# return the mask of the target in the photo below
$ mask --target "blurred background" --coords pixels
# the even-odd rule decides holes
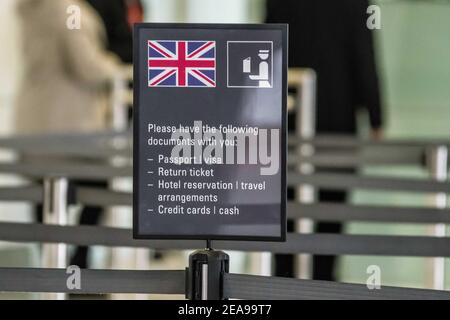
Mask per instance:
[[[380,0],[370,2],[381,7],[381,29],[373,31],[376,62],[378,71],[384,119],[384,138],[450,138],[450,1]],[[226,23],[258,23],[266,21],[266,0],[142,0],[144,21],[153,22]],[[1,0],[0,5],[0,135],[7,136],[14,133],[16,120],[15,105],[18,97],[24,93],[19,89],[25,75],[21,46],[24,40],[21,30],[22,26],[16,8],[18,0]],[[427,276],[431,267],[429,259],[417,258],[346,256],[339,260],[336,280],[344,282],[366,283],[367,275],[366,270],[368,265],[379,265],[383,271],[383,285],[390,285],[410,287],[429,287],[430,280]],[[430,226],[424,225],[402,224],[350,223],[345,226],[345,233],[362,234],[418,235],[429,234]],[[351,194],[351,202],[361,204],[425,205],[428,201],[427,197],[398,192],[392,193],[356,191]],[[37,246],[0,243],[0,266],[38,266]],[[31,206],[23,204],[0,204],[0,220],[31,221],[33,217]],[[365,168],[370,174],[409,177],[425,177],[429,173],[420,169],[387,167]],[[184,264],[183,258],[166,256],[166,260],[159,261],[154,267],[176,268]],[[362,136],[369,136],[367,113],[361,111],[358,115],[358,130]],[[103,248],[95,248],[93,267],[105,267],[103,262],[108,253]],[[0,184],[20,184],[22,179],[9,175],[0,176]],[[240,256],[236,265],[232,265],[232,270],[246,270],[246,256]],[[446,289],[450,289],[450,277],[446,277]],[[450,264],[447,260],[447,272],[450,272]],[[1,153],[3,159],[9,155]]]

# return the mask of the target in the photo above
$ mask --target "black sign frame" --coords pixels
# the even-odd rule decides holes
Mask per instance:
[[[139,112],[140,98],[138,90],[141,81],[139,75],[140,70],[139,55],[139,35],[141,29],[155,28],[156,29],[222,29],[269,30],[279,30],[282,34],[282,49],[284,53],[282,59],[282,98],[281,107],[282,107],[280,156],[281,184],[282,188],[281,192],[280,207],[280,237],[262,236],[241,236],[201,235],[151,235],[138,233],[139,218],[139,214],[138,210],[140,201],[138,192],[133,192],[133,239],[188,240],[219,240],[256,241],[285,242],[287,229],[287,149],[287,106],[288,84],[287,79],[288,57],[288,24],[203,24],[181,23],[139,23],[134,25],[133,40],[133,50],[134,90],[133,95],[134,99],[133,116],[133,191],[138,189],[140,176],[139,172],[140,164],[139,149],[140,129]]]

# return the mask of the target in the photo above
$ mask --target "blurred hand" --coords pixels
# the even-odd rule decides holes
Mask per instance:
[[[372,129],[370,133],[370,136],[371,140],[376,141],[376,142],[379,141],[383,140],[384,136],[383,130],[380,128],[376,129]]]

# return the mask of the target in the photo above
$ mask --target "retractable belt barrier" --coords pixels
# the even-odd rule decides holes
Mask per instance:
[[[42,202],[43,198],[43,190],[42,186],[34,185],[35,186],[15,187],[0,187],[0,201],[7,202],[30,202],[37,203]]]
[[[287,178],[288,184],[293,186],[301,184],[306,184],[313,185],[317,187],[336,189],[340,190],[345,189],[364,189],[390,191],[428,192],[433,193],[439,192],[450,193],[450,182],[428,181],[423,179],[401,178],[393,178],[375,177],[361,176],[349,174],[329,173],[317,173],[313,175],[301,174],[296,173],[292,174],[289,173]]]
[[[214,247],[223,250],[231,250],[253,252],[269,252],[290,254],[297,253],[352,255],[414,256],[421,257],[450,257],[450,238],[446,237],[412,236],[339,235],[335,234],[295,234],[289,233],[285,243],[240,241],[214,241]],[[183,250],[204,247],[204,241],[196,240],[185,241],[173,240],[133,240],[131,229],[112,228],[108,227],[76,226],[66,226],[18,223],[0,223],[0,240],[12,242],[26,242],[63,243],[83,246],[94,245],[118,247],[127,247]]]
[[[394,191],[428,192],[432,193],[439,192],[450,193],[450,182],[430,181],[422,179],[404,178],[390,178],[363,176],[351,174],[327,173],[317,173],[313,175],[288,172],[287,180],[288,186],[296,186],[304,184],[313,185],[318,187],[342,189],[364,189]],[[114,177],[131,177],[132,173],[132,166],[117,167],[101,165],[73,164],[60,164],[56,163],[51,165],[39,164],[0,164],[0,173],[17,174],[36,178],[49,177],[61,177],[88,180],[102,180]]]
[[[0,149],[5,149],[12,150],[19,153],[24,153],[28,155],[53,155],[71,157],[75,156],[89,158],[105,158],[113,156],[131,156],[132,140],[131,132],[118,132],[108,131],[94,134],[60,134],[16,136],[7,138],[0,138]]]
[[[372,150],[354,151],[316,151],[315,154],[308,156],[304,156],[293,154],[288,154],[288,166],[296,166],[300,163],[308,163],[318,167],[335,168],[349,168],[365,166],[400,166],[424,166],[424,150],[415,148],[411,149],[390,150],[376,148]]]
[[[26,150],[35,147],[44,148],[50,144],[56,144],[55,148],[66,149],[70,149],[70,147],[74,145],[92,146],[103,143],[106,145],[110,144],[113,139],[118,138],[126,138],[131,140],[132,136],[130,131],[125,132],[121,131],[120,132],[112,131],[103,131],[105,132],[91,133],[87,134],[83,133],[52,134],[20,135],[0,138],[0,148],[4,148],[18,150],[22,149]]]
[[[62,151],[69,150],[73,145],[86,147],[103,145],[112,147],[114,139],[120,138],[125,139],[131,142],[132,138],[131,131],[107,131],[103,132],[84,134],[80,133],[66,134],[25,135],[0,138],[0,148],[16,150],[27,150],[30,148],[46,148],[53,144],[55,150],[60,148]],[[312,144],[317,147],[350,148],[372,147],[411,148],[423,148],[443,145],[444,146],[450,146],[450,140],[446,139],[418,140],[420,139],[388,139],[380,141],[364,140],[352,136],[340,135],[318,135],[313,138],[305,138],[301,139],[294,135],[288,135],[288,145],[294,147],[302,143]],[[132,145],[128,143],[128,148]]]
[[[299,138],[294,135],[288,135],[288,144],[291,148],[304,143],[311,144],[317,147],[349,148],[374,147],[408,148],[424,148],[436,146],[450,146],[450,140],[446,139],[434,139],[430,140],[424,139],[423,140],[417,139],[387,139],[379,141],[365,140],[353,136],[345,135],[328,135],[324,134],[318,135],[312,138]]]
[[[68,289],[66,284],[68,276],[65,269],[0,268],[0,290],[4,292],[58,292],[82,294],[127,293],[156,294],[186,294],[186,271],[182,270],[166,271],[90,270],[81,270],[81,277],[80,289]],[[298,300],[303,299],[377,299],[446,300],[450,299],[450,292],[437,291],[433,290],[385,287],[380,290],[368,290],[366,286],[362,285],[319,281],[231,274],[225,273],[223,281],[223,292],[224,298],[246,299],[269,299],[273,300],[288,299]]]
[[[0,223],[0,241],[72,245],[168,249],[195,249],[204,247],[204,240],[133,240],[131,229],[91,226],[66,226],[69,204],[104,206],[131,206],[132,194],[92,188],[82,188],[70,185],[70,180],[100,181],[132,176],[132,166],[122,165],[132,158],[132,135],[130,131],[118,132],[111,131],[92,134],[62,134],[0,138],[0,148],[15,152],[26,160],[28,156],[55,156],[68,161],[57,163],[0,163],[0,174],[14,174],[37,179],[44,179],[44,186],[0,187],[0,201],[24,201],[36,203],[44,202],[44,206],[53,217],[44,224]],[[314,203],[310,195],[313,188],[360,189],[433,193],[445,196],[450,190],[450,184],[438,173],[442,168],[431,168],[434,181],[411,179],[361,176],[350,174],[311,174],[315,168],[355,168],[368,165],[414,165],[423,166],[429,155],[433,165],[448,166],[432,159],[439,153],[437,148],[450,146],[450,141],[393,140],[378,142],[366,141],[346,136],[315,136],[314,124],[316,75],[313,70],[290,70],[289,87],[295,88],[296,134],[288,137],[288,145],[291,151],[288,157],[288,185],[296,188],[300,203],[288,202],[288,216],[298,222],[296,231],[309,232],[299,224],[304,218],[322,221],[358,221],[436,223],[450,223],[450,210],[438,205],[434,208],[416,208],[375,206],[351,206],[342,204]],[[0,268],[0,291],[95,294],[112,293],[184,294],[191,299],[192,274],[198,272],[190,262],[190,270],[166,271],[87,270],[81,270],[81,289],[69,290],[67,284],[68,275],[65,269],[50,269]],[[214,248],[252,252],[266,252],[291,254],[368,255],[433,257],[450,257],[450,237],[400,236],[319,234],[289,233],[285,243],[240,241],[214,241]],[[370,290],[364,285],[231,274],[226,269],[219,282],[206,278],[206,292],[211,284],[224,289],[221,298],[253,299],[450,299],[450,292],[388,287],[383,286],[381,290]],[[132,72],[129,68],[127,73],[117,78],[113,85],[113,129],[122,130],[127,125],[126,105],[131,102],[125,79],[131,80]],[[96,165],[83,160],[100,160]],[[298,265],[303,268],[307,265],[298,260]],[[436,154],[426,154],[430,148]],[[210,263],[206,265],[214,270],[214,264]],[[211,274],[200,270],[202,276]],[[63,268],[63,265],[47,267]]]
[[[170,294],[185,294],[185,271],[158,271],[152,270],[146,271],[112,270],[81,270],[81,282],[80,289],[76,289],[70,290],[67,285],[67,281],[68,275],[65,269],[52,269],[38,268],[34,269],[26,268],[0,268],[0,291],[7,292],[39,292],[89,294],[123,293]]]
[[[446,292],[433,290],[415,289],[400,288],[383,286],[381,290],[368,290],[365,285],[351,284],[330,282],[309,280],[304,280],[273,277],[267,277],[248,275],[226,274],[224,284],[224,296],[240,299],[269,300],[289,300],[302,299],[307,300],[318,299],[323,300],[327,299],[336,300],[344,299],[359,300],[392,299],[424,300],[428,299],[439,300],[441,299],[446,300],[450,299],[450,292]]]
[[[374,206],[352,205],[329,203],[305,204],[294,202],[288,202],[288,217],[294,219],[307,218],[319,221],[355,221],[407,223],[450,223],[450,209],[438,209],[422,207]],[[117,192],[95,188],[75,188],[72,201],[79,204],[94,206],[132,206],[132,194],[124,192]],[[0,201],[41,203],[43,198],[43,191],[41,186],[28,186],[22,187],[0,188]]]
[[[296,147],[300,143],[311,144],[318,148],[313,155],[308,156],[288,155],[288,165],[294,165],[300,162],[307,162],[318,166],[339,167],[370,165],[418,165],[423,164],[423,151],[427,148],[440,145],[450,145],[450,141],[425,141],[403,140],[391,140],[379,142],[365,141],[350,137],[319,136],[313,139],[298,139],[294,136],[289,136],[289,147]],[[26,136],[7,138],[0,138],[0,148],[10,149],[20,153],[43,155],[53,155],[71,157],[77,156],[87,158],[105,158],[116,156],[131,157],[132,149],[132,135],[128,132],[107,132],[95,134],[77,134],[55,135]],[[331,149],[324,151],[320,147]]]
[[[290,233],[285,243],[240,241],[214,241],[215,249],[290,254],[357,255],[405,256],[414,257],[450,257],[450,237],[317,234]],[[80,291],[69,290],[66,285],[67,275],[65,269],[30,269],[0,268],[0,291],[29,292],[58,292],[87,294],[116,293],[187,294],[187,271],[155,271],[81,270],[83,284]],[[224,273],[223,278],[223,297],[243,299],[450,299],[450,292],[427,290],[385,287],[380,290],[368,290],[366,286],[328,282],[242,275]],[[306,140],[290,137],[289,146],[308,143],[320,148],[342,148],[336,152],[327,150],[310,155],[288,155],[289,166],[308,163],[318,167],[343,168],[364,165],[424,164],[424,152],[427,148],[450,145],[449,141],[390,141],[381,143],[362,141],[350,138],[336,138],[322,137]],[[0,223],[0,240],[12,242],[31,242],[68,244],[85,246],[98,245],[103,246],[185,250],[203,247],[205,241],[195,240],[184,241],[174,240],[133,240],[131,229],[87,226],[69,226],[42,224]],[[289,202],[288,207],[288,217],[295,219],[306,218],[321,221],[362,221],[428,223],[439,224],[450,223],[450,210],[437,208],[370,206],[353,206],[327,203],[311,204]],[[117,156],[130,157],[132,137],[128,134],[109,132],[96,135],[82,135],[48,136],[44,138],[21,137],[9,139],[0,139],[0,147],[31,154],[49,154],[97,158]],[[450,183],[443,180],[430,181],[418,179],[374,177],[334,173],[302,174],[291,170],[288,174],[288,186],[308,185],[324,188],[402,191],[442,194],[450,193]],[[117,166],[72,162],[50,164],[0,163],[0,173],[16,174],[34,178],[53,178],[101,180],[119,177],[132,177],[132,166]],[[131,206],[132,194],[99,189],[74,187],[68,199],[70,203],[101,206]],[[41,202],[44,197],[43,186],[0,187],[0,201],[16,201]],[[381,154],[377,151],[385,148],[394,149],[399,147],[403,150]]]
[[[132,173],[132,169],[131,166],[121,167],[116,167],[105,165],[96,164],[96,165],[91,164],[55,163],[50,165],[42,163],[27,164],[19,163],[10,164],[0,163],[0,173],[15,174],[34,178],[61,177],[72,179],[80,179],[93,181],[104,180],[116,177],[131,177]]]

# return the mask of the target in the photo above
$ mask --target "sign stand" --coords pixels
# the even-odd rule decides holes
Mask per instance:
[[[229,272],[229,256],[224,252],[211,249],[211,241],[207,239],[207,249],[194,251],[189,257],[189,269],[187,275],[188,278],[186,282],[187,288],[187,298],[191,300],[224,300],[223,289],[224,275]]]
[[[138,239],[189,239],[206,240],[206,248],[190,254],[186,283],[187,298],[193,300],[224,300],[224,278],[229,269],[229,257],[225,252],[212,250],[211,240],[275,241],[280,242],[286,241],[286,193],[287,149],[286,118],[287,80],[287,25],[223,24],[136,24],[134,32],[134,82],[133,213],[133,238]]]

